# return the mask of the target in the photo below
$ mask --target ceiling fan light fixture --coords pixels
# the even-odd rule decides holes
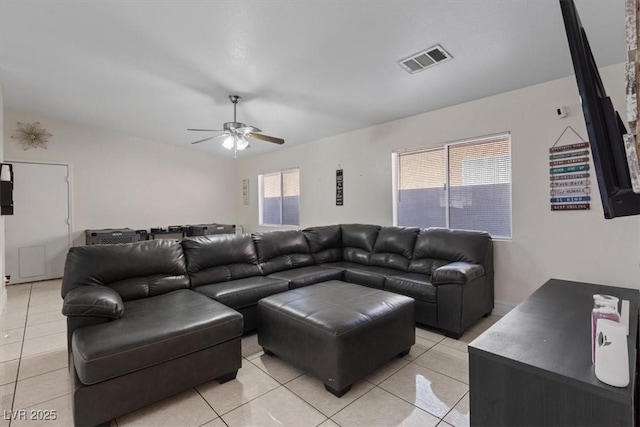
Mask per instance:
[[[249,142],[245,135],[238,135],[237,139],[236,140],[236,146],[237,150],[243,150],[249,147]]]
[[[282,144],[285,142],[283,139],[261,134],[261,129],[237,121],[236,108],[238,103],[242,98],[236,95],[229,95],[229,98],[233,105],[233,122],[224,122],[222,130],[188,128],[189,131],[199,131],[222,132],[219,136],[201,139],[191,143],[196,144],[213,139],[224,138],[222,145],[225,149],[237,151],[246,149],[251,147],[248,138],[256,139],[278,144]]]
[[[222,144],[223,147],[229,150],[233,149],[234,147],[235,142],[234,137],[233,135],[228,135],[224,140]]]

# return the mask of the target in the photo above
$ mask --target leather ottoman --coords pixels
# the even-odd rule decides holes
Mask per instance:
[[[336,280],[322,283],[266,297],[258,302],[259,329],[258,341],[268,355],[274,355],[320,379],[327,390],[339,397],[348,391],[352,384],[394,357],[406,355],[415,341],[414,300],[409,297]]]

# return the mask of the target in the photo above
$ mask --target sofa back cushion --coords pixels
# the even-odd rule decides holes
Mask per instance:
[[[162,294],[175,290],[189,288],[189,279],[187,275],[185,259],[182,248],[179,242],[174,240],[154,240],[135,243],[73,247],[69,251],[67,255],[62,286],[62,293],[63,297],[70,291],[80,286],[89,285],[96,285],[107,286],[117,291],[124,301],[132,300]]]
[[[238,235],[232,234],[221,234],[208,236],[190,237],[183,239],[182,244],[186,259],[188,273],[193,287],[260,275],[262,274],[258,262],[257,256],[251,235],[247,234]]]
[[[308,228],[302,231],[309,245],[310,252],[316,264],[342,261],[342,250],[341,229],[340,225],[332,225],[330,226],[321,226]]]
[[[354,224],[341,224],[343,251],[343,261],[359,263],[365,265],[369,265],[371,256],[379,231],[381,227],[376,225]]]
[[[392,268],[404,271],[408,271],[417,237],[420,230],[415,227],[384,227],[380,229],[373,249],[373,253],[370,258],[370,265]]]
[[[421,230],[417,238],[409,271],[430,274],[432,270],[449,263],[459,261],[482,264],[486,271],[492,270],[492,239],[488,233],[479,231],[457,230],[433,227]]]
[[[287,270],[298,267],[313,265],[314,261],[311,255],[307,241],[301,230],[293,230],[289,231],[277,231],[258,233],[254,233],[252,236],[257,252],[259,265],[265,275],[280,271]]]

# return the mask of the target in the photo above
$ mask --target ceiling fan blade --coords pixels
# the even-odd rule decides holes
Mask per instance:
[[[261,140],[278,144],[283,144],[285,141],[283,139],[269,136],[261,134],[255,133],[250,133],[248,136],[252,138]]]
[[[192,144],[196,144],[215,138],[213,137],[210,137],[206,138],[192,142],[190,143]]]
[[[238,132],[246,135],[250,133],[262,132],[261,131],[261,130],[255,127],[251,126],[243,126],[245,127],[241,127],[234,130]]]
[[[225,132],[218,135],[202,139],[191,143],[191,144],[195,144],[203,142],[208,140],[215,139],[216,139],[230,135],[230,133],[229,132]]]
[[[203,129],[195,129],[189,128],[188,131],[199,131],[216,132],[221,132],[222,130]]]

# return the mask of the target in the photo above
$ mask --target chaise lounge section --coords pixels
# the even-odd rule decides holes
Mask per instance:
[[[71,248],[67,257],[62,285],[63,313],[67,318],[69,366],[72,383],[74,424],[78,426],[97,425],[213,379],[223,382],[233,379],[241,365],[241,336],[243,332],[243,319],[240,313],[206,296],[190,290],[184,255],[180,243],[166,239],[133,244],[103,245]]]

